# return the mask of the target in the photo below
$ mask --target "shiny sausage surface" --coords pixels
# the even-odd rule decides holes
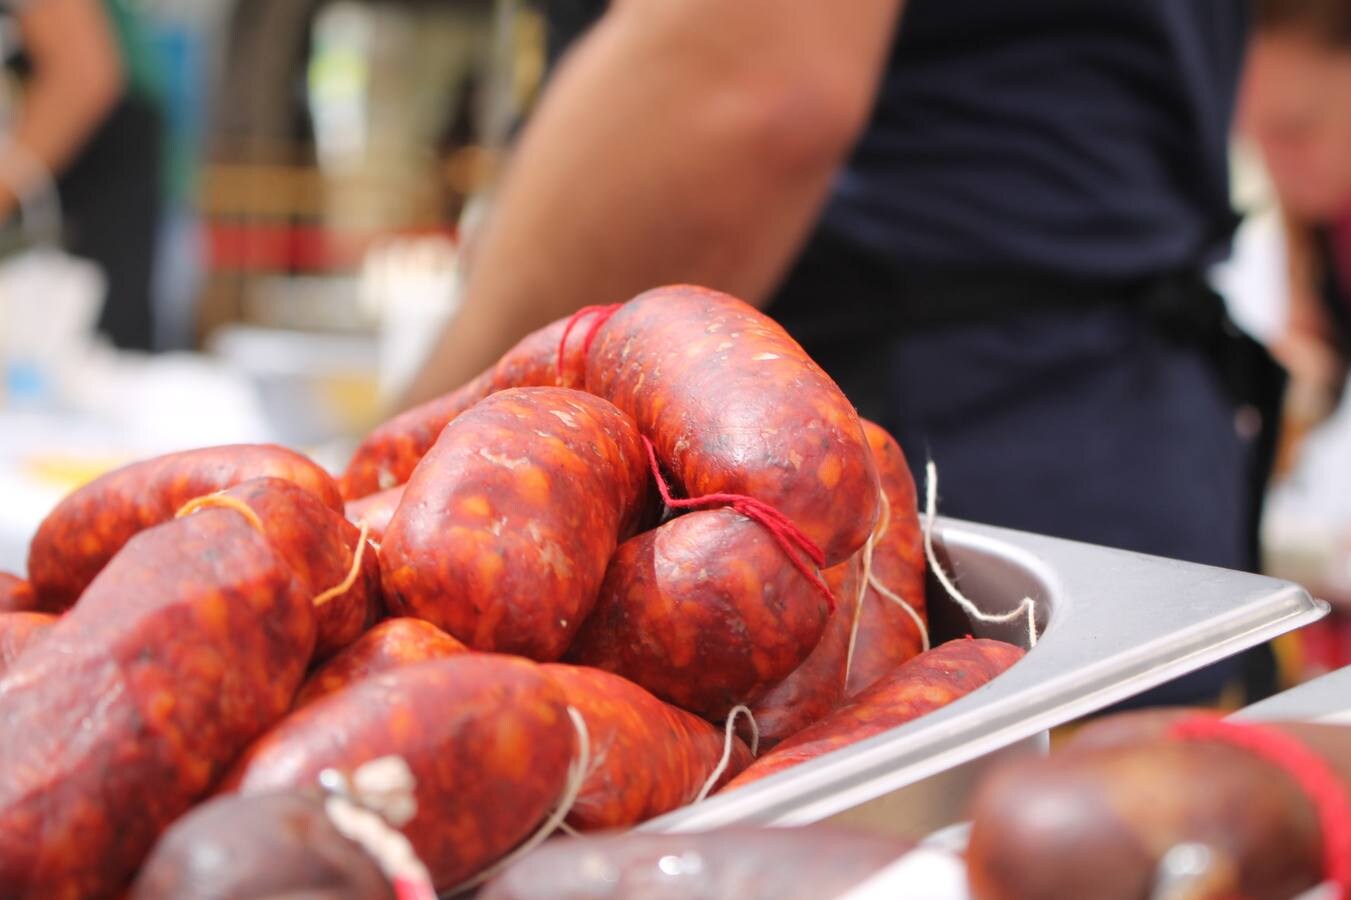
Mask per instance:
[[[728,508],[691,512],[621,544],[611,560],[596,605],[568,654],[569,661],[604,669],[628,678],[667,701],[718,723],[734,706],[753,701],[798,666],[819,642],[829,614],[827,602],[812,584],[789,563],[783,551],[761,525]]]
[[[748,495],[779,509],[824,552],[826,566],[844,561],[863,545],[879,516],[878,476],[854,408],[840,390],[777,323],[740,300],[712,290],[688,286],[671,286],[650,291],[626,303],[599,328],[587,360],[586,389],[606,398],[633,417],[685,494],[692,497],[724,492]]]
[[[560,798],[576,741],[562,691],[537,665],[518,658],[485,654],[468,654],[402,667],[362,680],[292,713],[251,747],[224,786],[247,794],[310,788],[325,767],[349,773],[373,759],[393,755],[405,760],[416,782],[417,814],[401,828],[432,875],[438,890],[451,888],[499,858],[537,828]]]
[[[146,530],[132,538],[87,589],[80,603],[57,622],[0,679],[0,877],[0,897],[39,900],[111,897],[121,890],[162,829],[200,798],[240,751],[287,709],[309,661],[316,629],[309,596],[262,535],[231,510],[210,510]]]
[[[585,830],[631,826],[694,801],[723,756],[724,731],[690,713],[666,704],[639,686],[616,675],[592,668],[547,663],[542,668],[562,689],[568,702],[582,714],[588,729],[595,762],[567,819],[571,826]],[[750,750],[734,736],[728,766],[716,784],[724,783],[751,763]]]
[[[992,680],[1024,656],[1024,650],[1013,645],[990,639],[953,640],[906,662],[855,699],[842,706],[826,718],[790,737],[769,753],[762,756],[723,790],[730,790],[911,721],[963,697]]]
[[[646,511],[648,469],[639,436],[630,419],[606,401],[578,391],[561,388],[520,388],[497,392],[449,424],[413,475],[381,546],[386,602],[391,613],[425,618],[477,650],[514,653],[545,661],[559,659],[593,606],[607,564],[619,540],[634,528]]]
[[[334,481],[321,467],[296,452],[275,445],[229,445],[175,453],[134,463],[104,475],[65,497],[41,523],[29,548],[28,571],[41,610],[58,612],[70,607],[105,564],[137,532],[170,519],[189,501],[253,478],[272,476],[288,480],[307,490],[334,511],[342,512],[342,502]]]

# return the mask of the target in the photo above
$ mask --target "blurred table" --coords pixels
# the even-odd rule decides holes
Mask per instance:
[[[153,357],[108,353],[90,359],[64,388],[62,408],[0,407],[0,516],[0,570],[24,572],[28,541],[45,514],[68,492],[113,467],[140,458],[193,447],[246,442],[288,442],[295,433],[272,417],[257,377],[230,361],[199,354],[175,354]],[[341,465],[351,438],[296,445],[331,469]]]

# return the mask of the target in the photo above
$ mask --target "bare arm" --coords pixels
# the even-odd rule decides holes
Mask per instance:
[[[124,82],[122,65],[112,28],[99,0],[33,0],[22,9],[19,19],[25,45],[34,67],[12,140],[20,146],[4,156],[6,182],[0,190],[0,218],[13,210],[14,191],[32,188],[31,163],[38,162],[47,172],[58,173],[72,160],[121,95]]]
[[[703,283],[763,304],[804,239],[825,198],[832,176],[866,122],[903,0],[854,0],[845,8],[829,0],[620,0],[563,64],[523,136],[473,260],[463,306],[403,400],[409,406],[454,388],[485,368],[523,334],[585,305],[621,301],[649,287],[676,281]]]

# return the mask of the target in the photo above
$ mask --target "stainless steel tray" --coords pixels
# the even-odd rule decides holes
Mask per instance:
[[[738,824],[797,825],[829,819],[918,837],[962,820],[970,790],[983,770],[1009,754],[1043,751],[1048,730],[1322,617],[1329,608],[1294,583],[942,518],[935,527],[935,545],[961,590],[987,612],[1009,612],[1027,595],[1036,600],[1041,638],[1025,659],[991,683],[959,701],[918,720],[734,791],[650,821],[643,830],[695,831]],[[1026,644],[1026,622],[995,625],[970,624],[936,584],[930,584],[929,602],[935,642],[968,633]]]
[[[1351,667],[1347,667],[1315,679],[1239,711],[1233,717],[1257,721],[1302,720],[1351,725]]]

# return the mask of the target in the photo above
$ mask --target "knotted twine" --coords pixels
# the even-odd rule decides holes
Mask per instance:
[[[355,770],[351,782],[335,769],[324,769],[319,776],[319,783],[326,793],[324,810],[331,823],[341,834],[361,847],[375,862],[394,890],[396,900],[435,900],[436,894],[429,872],[418,857],[407,837],[396,829],[416,816],[415,779],[402,757],[388,756],[372,760]]]

